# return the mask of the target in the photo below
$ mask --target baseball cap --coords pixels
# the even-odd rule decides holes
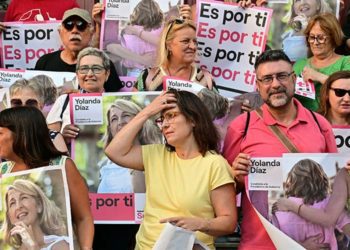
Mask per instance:
[[[87,10],[78,8],[72,8],[74,9],[70,9],[66,11],[65,11],[63,16],[62,21],[63,22],[67,19],[73,16],[77,16],[79,17],[88,23],[92,23],[92,21],[89,12]]]

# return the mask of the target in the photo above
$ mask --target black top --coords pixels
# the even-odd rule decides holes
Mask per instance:
[[[46,54],[39,58],[35,66],[35,70],[49,71],[64,72],[76,72],[76,64],[68,64],[61,59],[60,55],[61,51],[60,50],[47,54]],[[115,92],[119,91],[122,87],[122,84],[117,73],[113,63],[114,62],[110,61],[110,75],[106,83],[104,84],[104,88],[106,92]]]

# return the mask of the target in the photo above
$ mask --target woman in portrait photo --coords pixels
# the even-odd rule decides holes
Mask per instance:
[[[49,200],[40,187],[36,184],[29,180],[22,179],[18,179],[8,186],[5,196],[5,205],[6,213],[2,229],[4,236],[4,241],[16,249],[25,250],[39,249],[44,250],[65,250],[69,249],[69,240],[66,225],[64,221],[65,217],[61,213],[54,201]]]
[[[97,193],[131,193],[129,192],[141,193],[145,193],[145,183],[143,171],[134,170],[130,170],[119,166],[107,158],[105,158],[99,162],[100,170],[100,181]],[[117,99],[110,107],[107,112],[107,127],[105,137],[105,143],[104,147],[106,148],[112,140],[115,135],[133,118],[143,109],[140,106],[131,100]],[[134,141],[134,145],[143,145],[157,143],[162,143],[162,136],[158,128],[152,120],[148,120],[144,123],[143,127]]]

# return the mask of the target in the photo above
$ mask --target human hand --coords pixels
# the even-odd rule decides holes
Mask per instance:
[[[317,250],[324,249],[322,250],[330,249],[330,245],[327,243],[318,243],[318,242],[323,240],[324,236],[322,234],[318,234],[313,236],[312,236],[306,239],[305,241],[301,242],[301,244],[305,249],[310,250]]]
[[[78,136],[79,132],[79,128],[76,126],[72,124],[69,124],[67,125],[63,128],[62,135],[65,139],[67,143],[69,143],[71,139],[75,139]]]
[[[153,67],[156,61],[156,54],[152,52],[148,52],[142,55],[140,55],[140,59],[142,64],[147,66],[148,67]]]
[[[323,74],[310,67],[306,66],[305,66],[302,72],[302,76],[305,82],[312,81],[317,81],[321,83],[323,83]]]
[[[278,201],[273,204],[272,209],[272,213],[274,213],[278,211],[291,211],[295,203],[292,201],[286,198],[279,198]],[[298,206],[300,205],[295,204]]]
[[[243,179],[244,176],[249,174],[249,172],[251,164],[250,156],[249,155],[244,153],[240,153],[235,159],[233,162],[231,167],[234,178],[240,182],[241,182],[245,181]]]
[[[160,220],[160,223],[164,223],[168,222],[176,226],[192,231],[203,231],[207,230],[208,224],[208,220],[202,218],[194,217],[172,217],[168,218],[165,218]]]
[[[0,34],[1,32],[6,30],[6,26],[2,23],[0,21]]]
[[[165,92],[163,92],[158,96],[148,105],[140,112],[145,113],[149,116],[152,116],[157,114],[161,112],[162,110],[176,107],[176,99],[174,94]]]
[[[246,8],[250,8],[255,6],[255,4],[253,4],[251,0],[242,0],[238,2],[238,4],[241,8],[245,9]]]
[[[191,19],[192,15],[192,13],[191,6],[190,6],[187,4],[182,4],[184,5],[179,5],[179,15],[184,19]]]
[[[256,2],[256,6],[260,7],[265,6],[268,4],[268,0],[257,0]]]
[[[136,27],[132,25],[128,25],[123,29],[123,33],[125,34],[138,36],[140,33],[139,29]]]
[[[37,243],[37,242],[34,241],[34,235],[31,224],[27,226],[23,221],[18,221],[20,222],[16,222],[14,227],[11,229],[10,234],[12,236],[16,235],[17,234],[21,237],[22,247],[23,245],[25,249],[30,250],[39,250],[40,248]]]
[[[244,99],[241,106],[241,111],[244,112],[249,112],[253,110],[252,105],[251,107],[249,99]]]
[[[103,13],[104,7],[102,3],[97,3],[95,4],[94,5],[92,9],[92,17],[95,23],[100,25],[101,23],[102,11]]]

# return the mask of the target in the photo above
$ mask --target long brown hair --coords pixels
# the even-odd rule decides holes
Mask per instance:
[[[192,122],[194,124],[193,133],[194,137],[199,148],[199,152],[204,156],[207,151],[211,151],[219,153],[220,145],[220,137],[216,128],[212,121],[211,116],[208,110],[204,104],[197,95],[187,91],[179,91],[172,89],[166,92],[169,93],[173,93],[175,96],[177,105],[181,113],[185,116],[187,120]],[[167,148],[171,151],[175,151],[175,148],[166,142]],[[208,136],[208,132],[210,132],[210,136]]]
[[[0,112],[0,127],[8,128],[13,133],[13,150],[16,155],[22,159],[29,168],[35,168],[49,165],[51,159],[52,159],[65,154],[65,153],[58,151],[51,140],[45,118],[40,110],[34,107],[20,106],[22,107],[15,107],[4,110]]]

